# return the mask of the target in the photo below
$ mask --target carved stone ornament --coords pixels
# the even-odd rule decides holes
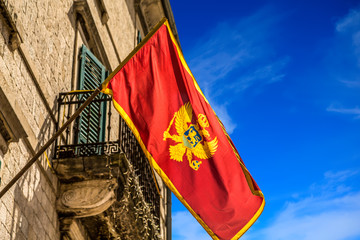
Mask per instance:
[[[68,184],[62,184],[61,189],[60,195],[57,201],[57,208],[59,213],[67,214],[76,217],[82,217],[93,216],[103,212],[111,206],[114,202],[116,200],[115,191],[118,185],[116,179],[110,180],[90,180]]]

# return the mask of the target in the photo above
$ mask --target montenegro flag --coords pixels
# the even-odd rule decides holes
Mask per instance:
[[[205,229],[213,239],[238,239],[254,223],[261,213],[264,207],[265,201],[262,193],[248,171],[228,135],[200,89],[184,59],[181,51],[170,29],[168,22],[164,19],[159,23],[121,64],[105,81],[102,86],[102,92],[112,95],[114,105],[136,137],[152,166],[161,177],[165,183]]]

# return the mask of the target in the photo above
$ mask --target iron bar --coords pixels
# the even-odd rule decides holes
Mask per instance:
[[[64,124],[40,149],[28,162],[0,192],[0,199],[16,182],[36,161],[45,151],[62,133],[80,113],[84,110],[86,106],[90,104],[93,99],[100,93],[100,88],[97,88],[92,94],[77,110]]]
[[[114,115],[111,111],[111,105],[106,103],[111,101],[111,97],[100,94],[92,101],[91,105],[86,108],[74,123],[73,128],[70,129],[67,138],[74,135],[73,142],[62,143],[55,147],[55,151],[54,158],[73,158],[98,155],[120,153],[124,153],[133,167],[138,179],[144,199],[151,206],[151,212],[158,220],[160,216],[160,198],[156,189],[155,180],[152,175],[152,169],[138,142],[128,126],[120,116],[119,120],[118,139],[114,139],[111,134]],[[82,103],[85,96],[91,93],[91,91],[80,91],[82,92],[64,93],[60,93],[59,100],[60,110],[57,112],[67,111],[66,108],[72,109]],[[96,120],[101,118],[106,115],[105,124],[101,124],[99,129],[100,123]],[[78,141],[79,134],[84,134],[82,142]],[[105,138],[98,138],[101,134],[105,134]],[[81,121],[87,123],[81,126]],[[105,111],[99,110],[105,108]],[[82,127],[85,129],[81,130]]]

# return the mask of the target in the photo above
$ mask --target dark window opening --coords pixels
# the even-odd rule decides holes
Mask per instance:
[[[137,44],[138,44],[142,41],[142,37],[140,32],[138,29],[137,34]]]
[[[2,114],[0,112],[0,133],[3,138],[7,144],[8,143],[12,140],[12,139],[9,128],[8,128],[4,118]]]

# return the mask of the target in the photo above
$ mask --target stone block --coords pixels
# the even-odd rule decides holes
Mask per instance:
[[[13,213],[13,211],[9,212],[10,211],[6,211],[6,219],[4,223],[5,223],[5,227],[9,233],[11,233],[13,225],[13,221],[14,217],[12,213]]]
[[[47,230],[47,236],[48,234],[49,238],[46,239],[56,239],[56,231],[54,226],[50,226]]]
[[[4,224],[0,223],[0,234],[1,238],[5,240],[6,239],[11,239],[11,237],[9,232],[6,228]]]
[[[34,222],[35,213],[33,207],[29,206],[25,209],[25,211],[24,215],[25,215],[29,226],[33,224]]]
[[[41,239],[46,239],[46,233],[45,229],[41,227],[41,229],[39,233],[38,234],[38,238]]]
[[[37,196],[41,205],[45,208],[45,207],[49,207],[48,204],[45,192],[43,188],[44,187],[43,185],[47,183],[45,181],[41,181],[40,184],[41,187],[38,188]]]
[[[36,213],[36,211],[34,215],[33,221],[34,222],[30,223],[30,225],[34,230],[36,234],[37,235],[41,234],[40,233],[43,229],[41,223],[41,222],[38,217]]]
[[[29,225],[27,218],[26,219],[25,215],[21,215],[20,225],[20,229],[22,233],[26,236],[28,235],[28,231]]]
[[[50,185],[47,183],[45,186],[45,192],[44,192],[46,197],[46,201],[47,201],[51,204],[53,204],[50,199],[51,199],[50,195],[54,195],[54,193]],[[52,181],[52,176],[51,178],[52,173],[50,171],[48,165],[47,168],[47,173],[46,173],[49,177],[50,181]]]
[[[5,222],[6,218],[7,211],[5,206],[3,202],[2,203],[2,199],[0,202],[0,223],[4,223]]]
[[[43,227],[46,229],[50,227],[51,225],[50,219],[48,217],[46,213],[46,212],[50,210],[46,209],[41,209],[41,211],[40,209],[41,213],[39,213],[39,217]]]
[[[28,239],[24,233],[20,231],[19,231],[14,234],[14,238],[12,239],[21,240],[27,240]]]
[[[35,213],[38,211],[40,204],[38,199],[36,195],[37,193],[35,192],[32,199],[31,198],[32,202],[32,207]]]
[[[10,189],[6,194],[2,196],[1,200],[3,204],[9,213],[10,212],[11,212],[13,208],[14,203],[14,199],[12,195],[8,192],[12,191]]]
[[[12,172],[10,172],[8,165],[5,165],[2,170],[2,185],[6,185],[11,179],[11,176],[13,176]],[[9,168],[13,169],[12,167]],[[6,163],[5,160],[4,162]]]
[[[37,240],[38,238],[35,231],[33,227],[29,227],[28,236],[27,234],[28,240]]]
[[[20,226],[21,212],[18,205],[15,202],[13,210],[11,214],[11,227],[10,234],[12,237],[12,239],[15,239],[16,234],[19,230],[20,232]]]
[[[53,212],[55,211],[54,209],[54,205],[51,204],[49,200],[48,204],[49,202],[49,208],[46,209],[46,214],[48,218],[49,222],[52,222],[53,218]]]
[[[55,229],[59,229],[59,219],[57,211],[53,211],[52,216],[52,223],[55,228]]]

